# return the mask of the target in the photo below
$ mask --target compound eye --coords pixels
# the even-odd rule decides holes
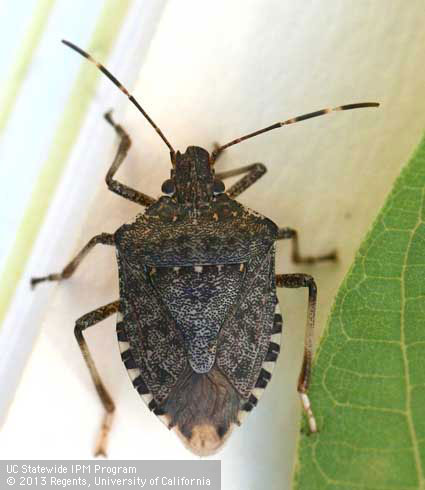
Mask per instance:
[[[173,181],[174,180],[168,179],[162,184],[162,188],[161,189],[163,193],[169,195],[173,195],[175,192],[175,185]]]
[[[213,192],[215,195],[223,193],[225,189],[225,185],[224,184],[221,180],[215,179],[213,185]]]

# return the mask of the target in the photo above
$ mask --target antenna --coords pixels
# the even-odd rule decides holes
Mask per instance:
[[[245,140],[266,132],[286,125],[293,124],[297,122],[327,114],[332,112],[348,110],[360,108],[373,107],[378,107],[380,103],[372,102],[364,102],[360,103],[348,104],[332,108],[328,108],[309,113],[292,118],[282,122],[278,122],[270,126],[256,131],[231,141],[230,142],[215,149],[211,155],[211,160],[213,163],[218,154],[225,149],[241,142]]]
[[[159,128],[155,123],[144,110],[137,101],[119,81],[119,80],[110,73],[103,65],[98,62],[87,53],[80,48],[74,44],[66,40],[62,40],[62,44],[63,43],[96,65],[97,68],[101,71],[122,91],[144,116],[155,130],[168,147],[170,150],[172,157],[174,157],[175,151],[167,139]]]

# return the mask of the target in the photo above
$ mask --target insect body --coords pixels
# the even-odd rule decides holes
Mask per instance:
[[[114,128],[121,140],[118,152],[106,178],[109,189],[146,207],[145,212],[137,216],[134,222],[122,226],[113,234],[103,233],[92,238],[72,262],[60,273],[32,279],[33,285],[46,280],[59,280],[70,277],[89,250],[99,243],[115,246],[118,260],[120,295],[118,300],[85,315],[76,321],[75,334],[106,412],[95,454],[105,454],[107,436],[116,407],[101,380],[88,350],[82,331],[117,312],[117,333],[122,358],[134,386],[152,411],[171,429],[176,432],[190,450],[199,455],[212,454],[220,448],[233,429],[257,403],[268,383],[279,352],[282,323],[275,287],[308,287],[309,301],[304,358],[297,388],[312,432],[317,430],[307,393],[311,367],[312,343],[316,297],[316,288],[313,278],[305,274],[275,274],[275,241],[281,239],[292,239],[292,257],[297,263],[336,259],[335,252],[314,258],[299,256],[296,230],[279,227],[269,219],[244,207],[233,199],[264,175],[265,167],[260,163],[227,172],[216,173],[214,165],[222,150],[245,139],[280,126],[335,111],[378,105],[374,103],[353,104],[316,112],[273,125],[217,148],[210,154],[202,148],[190,145],[183,154],[175,151],[160,130],[126,89],[102,66],[95,62],[98,67],[122,90],[146,117],[170,149],[172,169],[170,177],[162,186],[163,196],[156,200],[112,179],[130,147],[130,138],[108,113],[105,118]],[[223,178],[245,174],[225,192]],[[77,46],[64,42],[90,60],[95,61]]]
[[[274,244],[279,229],[271,221],[246,209],[223,193],[214,196],[214,176],[210,166],[208,153],[200,147],[189,147],[183,155],[176,153],[175,170],[175,194],[171,197],[162,197],[131,224],[122,226],[115,234],[120,276],[120,303],[126,305],[122,309],[122,354],[134,383],[149,400],[149,405],[169,426],[174,428],[193,451],[199,454],[208,454],[217,449],[235,424],[239,423],[243,410],[250,410],[257,400],[255,384],[267,384],[270,370],[265,370],[266,360],[275,360],[279,347],[279,339],[271,340],[273,330],[280,339],[281,315],[274,316],[277,304],[274,274]]]

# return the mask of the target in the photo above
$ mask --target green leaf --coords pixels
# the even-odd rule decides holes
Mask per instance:
[[[299,442],[294,484],[294,488],[301,490],[332,489],[356,490],[411,489],[425,489],[425,207],[424,203],[425,183],[425,138],[406,167],[402,172],[378,217],[356,256],[354,263],[339,291],[317,353],[309,393],[320,433],[308,435],[305,420]]]

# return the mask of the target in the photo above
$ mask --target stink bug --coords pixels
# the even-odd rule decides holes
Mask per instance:
[[[240,205],[235,198],[259,179],[267,170],[263,164],[257,163],[225,172],[215,172],[215,164],[222,151],[249,138],[279,127],[332,112],[367,107],[378,107],[377,103],[357,103],[317,111],[274,124],[216,147],[211,154],[199,147],[189,146],[184,153],[176,152],[162,132],[136,100],[108,70],[71,42],[62,42],[95,64],[130,100],[151,124],[170,151],[171,175],[162,185],[163,195],[156,200],[113,179],[130,148],[131,140],[123,128],[108,113],[104,116],[120,138],[117,154],[106,176],[106,182],[110,190],[147,208],[132,223],[123,225],[114,234],[102,233],[92,238],[74,259],[61,272],[30,280],[33,286],[43,281],[58,281],[70,277],[90,250],[97,244],[115,246],[118,260],[120,298],[83,316],[76,321],[75,334],[99,396],[106,411],[95,455],[106,454],[106,444],[115,406],[99,375],[88,350],[82,331],[117,313],[116,331],[123,361],[134,386],[148,406],[169,428],[173,428],[190,450],[199,455],[208,455],[217,451],[246,413],[254,408],[267,385],[279,353],[282,324],[275,287],[308,288],[309,298],[303,362],[299,378],[298,389],[311,432],[318,430],[307,393],[311,371],[313,333],[317,291],[314,279],[306,274],[275,274],[275,241],[283,239],[292,239],[292,260],[300,264],[336,259],[335,252],[316,257],[300,256],[296,230],[280,228],[269,219]],[[240,179],[225,192],[223,179],[240,175]]]

